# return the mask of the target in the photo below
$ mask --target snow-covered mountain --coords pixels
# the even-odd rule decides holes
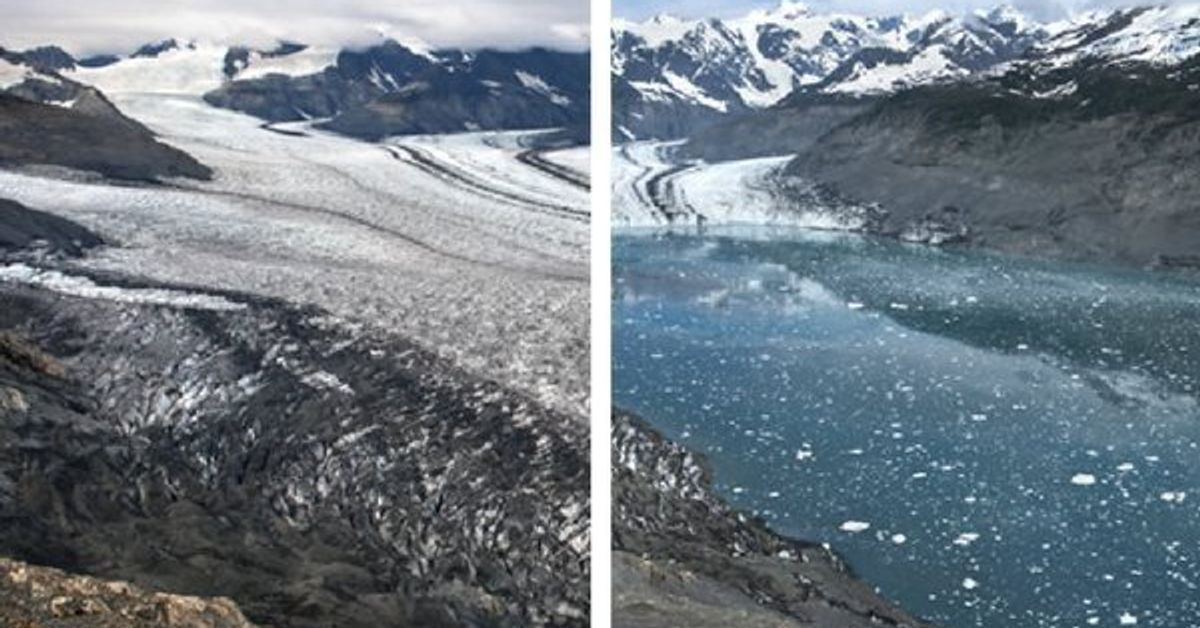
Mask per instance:
[[[1107,12],[1089,12],[1059,24],[1055,35],[1034,47],[1032,58],[1042,64],[1060,67],[1085,60],[1098,61],[1110,64],[1145,63],[1162,66],[1179,63],[1200,54],[1200,4],[1137,7]]]
[[[663,136],[662,129],[654,109],[708,109],[710,116],[748,111],[776,104],[796,91],[856,97],[890,92],[908,85],[958,77],[985,70],[1020,56],[1026,49],[1050,36],[1045,26],[1009,7],[957,17],[942,12],[884,17],[818,13],[799,3],[786,0],[772,10],[756,10],[738,19],[681,20],[664,14],[640,23],[616,21],[613,54],[616,90],[630,114],[617,128],[624,137]]]
[[[1009,6],[958,16],[942,12],[884,17],[818,13],[799,3],[785,0],[776,9],[755,11],[736,19],[683,20],[662,14],[644,22],[618,21],[614,27],[614,91],[617,98],[614,131],[622,139],[680,137],[722,118],[770,107],[792,99],[859,100],[888,94],[915,86],[998,74],[1020,66],[1036,72],[1086,62],[1172,64],[1191,57],[1200,49],[1200,5],[1140,8],[1090,12],[1045,24]]]
[[[288,75],[256,71],[253,63],[204,97],[211,104],[243,111],[271,121],[288,121],[314,118],[327,119],[326,127],[352,135],[374,139],[385,135],[452,131],[563,127],[585,128],[588,122],[590,84],[587,54],[535,49],[514,52],[491,50],[427,50],[390,41],[362,50],[338,52],[332,62],[319,72]]]
[[[145,45],[127,56],[105,55],[78,60],[58,47],[45,47],[19,53],[0,48],[0,90],[49,104],[69,102],[79,86],[91,86],[107,94],[154,93],[201,97],[212,105],[242,111],[271,122],[317,119],[333,130],[373,139],[392,134],[559,127],[584,128],[588,122],[589,96],[588,56],[584,53],[562,52],[536,48],[514,52],[491,50],[433,50],[416,43],[401,43],[390,39],[363,49],[320,49],[286,41],[270,49],[170,40]]]

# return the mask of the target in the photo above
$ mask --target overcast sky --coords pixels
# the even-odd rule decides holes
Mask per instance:
[[[937,9],[960,13],[982,8],[989,8],[1008,3],[1043,19],[1052,19],[1067,16],[1070,12],[1106,6],[1129,6],[1137,4],[1164,4],[1162,0],[1052,0],[809,0],[806,4],[818,11],[842,11],[870,15],[883,15],[907,12],[916,13]],[[741,15],[755,8],[769,8],[779,4],[778,0],[614,0],[614,14],[621,17],[640,20],[664,11],[682,17],[727,17]]]
[[[438,47],[492,47],[515,48],[537,45],[581,50],[587,46],[589,0],[106,0],[102,2],[81,2],[77,0],[0,0],[4,4],[0,21],[0,45],[17,49],[54,42],[76,54],[130,51],[142,43],[168,38],[209,40],[219,43],[268,44],[282,38],[317,45],[364,44],[378,39],[380,32],[402,39],[417,39]]]

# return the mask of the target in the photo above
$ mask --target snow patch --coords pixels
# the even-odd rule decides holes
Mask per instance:
[[[519,82],[525,87],[546,96],[552,103],[561,106],[569,106],[572,100],[546,82],[542,77],[519,70],[514,73]]]
[[[157,305],[187,309],[230,311],[245,309],[245,305],[218,296],[167,289],[147,288],[128,288],[99,285],[87,277],[68,275],[58,271],[38,269],[18,263],[0,267],[0,281],[36,286],[61,294],[83,298],[100,299],[124,303]]]
[[[124,59],[108,66],[97,68],[78,68],[63,72],[66,77],[97,87],[109,97],[123,94],[182,94],[200,96],[221,86],[226,79],[224,72],[224,62],[227,48],[213,44],[192,44],[165,51],[155,57],[140,57]]]
[[[32,70],[25,66],[12,63],[4,59],[0,58],[0,90],[6,89],[22,83],[32,74]]]
[[[292,77],[305,76],[316,74],[335,64],[338,53],[336,49],[314,48],[307,48],[300,51],[285,55],[275,55],[267,56],[257,51],[252,53],[247,66],[240,70],[235,77],[238,81],[261,78],[270,75],[283,75]]]

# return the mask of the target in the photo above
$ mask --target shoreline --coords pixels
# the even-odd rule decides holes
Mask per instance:
[[[933,628],[880,596],[828,547],[776,534],[761,520],[734,509],[712,491],[712,473],[704,457],[666,438],[643,418],[617,409],[613,414],[614,516],[614,580],[613,584],[614,626],[621,628],[649,628],[685,625],[698,628],[736,624],[787,627],[813,624],[855,628],[884,625],[898,627]]]

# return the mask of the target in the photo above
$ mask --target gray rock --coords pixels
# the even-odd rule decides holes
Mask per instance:
[[[72,94],[76,100],[72,108],[44,104],[0,92],[0,166],[53,165],[94,172],[118,179],[152,181],[167,177],[211,178],[212,171],[184,152],[159,142],[147,128],[125,116],[94,88],[79,86]]]
[[[858,579],[834,553],[820,545],[784,538],[770,531],[763,522],[733,510],[712,492],[710,472],[701,456],[663,438],[639,418],[618,411],[613,419],[613,574],[614,627],[645,628],[743,626],[786,627],[810,625],[852,628],[886,626],[924,628],[926,624],[878,596],[869,585]]]
[[[321,127],[373,141],[389,135],[531,128],[587,128],[590,105],[588,54],[535,49],[514,52],[483,50],[472,53],[453,50],[438,51],[429,55],[417,53],[393,41],[359,51],[341,51],[335,64],[318,73],[305,76],[268,75],[262,78],[232,81],[205,96],[206,101],[216,106],[242,111],[271,122],[296,121],[311,118],[330,119]],[[226,60],[227,71],[237,66],[236,50]]]
[[[1078,82],[1078,90],[1067,99],[1038,98],[1021,92],[1028,81],[1046,81],[1048,77],[1011,75],[1001,80],[916,89],[891,97],[811,143],[788,167],[787,174],[820,183],[848,199],[881,205],[887,217],[878,225],[878,233],[936,241],[937,222],[956,240],[1014,253],[1117,262],[1141,266],[1188,266],[1200,243],[1200,120],[1200,95],[1173,76],[1197,66],[1194,61],[1181,68],[1106,69],[1091,67],[1074,68],[1070,80]]]
[[[96,234],[76,223],[52,214],[28,208],[16,202],[0,198],[0,254],[10,254],[34,252],[44,254],[78,257],[87,249],[102,245],[102,241]]]

